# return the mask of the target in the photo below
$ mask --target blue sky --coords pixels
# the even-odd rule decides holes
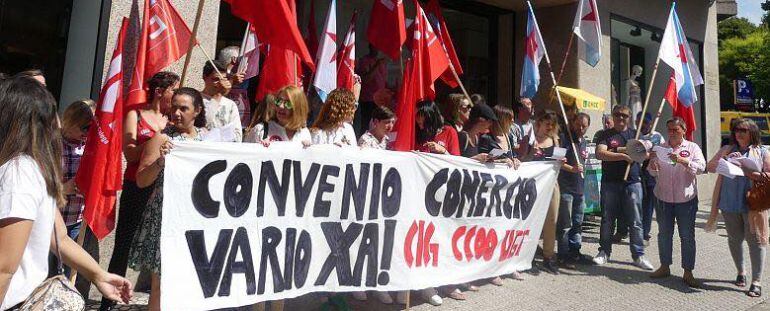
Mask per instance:
[[[738,6],[738,16],[748,18],[752,22],[756,24],[760,23],[765,11],[762,10],[760,5],[763,0],[737,0]]]

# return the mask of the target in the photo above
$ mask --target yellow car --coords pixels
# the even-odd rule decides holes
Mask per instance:
[[[721,127],[722,145],[729,143],[730,137],[730,123],[733,119],[741,117],[753,120],[758,126],[760,130],[762,143],[766,145],[770,144],[770,130],[768,118],[770,118],[770,114],[766,113],[738,112],[740,111],[721,111],[720,115],[721,123]]]

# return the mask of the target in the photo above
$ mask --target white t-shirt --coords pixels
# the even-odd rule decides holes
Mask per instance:
[[[265,135],[265,128],[264,123],[260,123],[255,126],[246,133],[245,132],[244,142],[253,143],[260,142],[264,139],[272,142],[279,141],[301,143],[304,141],[312,142],[310,132],[307,128],[303,128],[295,132],[291,140],[289,139],[284,127],[273,121],[269,121],[268,124],[267,135]]]
[[[54,221],[55,200],[47,192],[45,182],[37,164],[31,157],[24,155],[11,159],[0,167],[0,219],[19,218],[33,221],[33,226],[18,269],[11,278],[10,286],[4,300],[0,305],[0,310],[5,310],[27,299],[34,289],[46,279],[48,272],[48,257]]]
[[[358,146],[356,137],[352,125],[346,122],[342,127],[339,127],[333,131],[318,130],[311,132],[312,140],[312,144],[338,144],[350,146]]]
[[[230,127],[234,132],[234,142],[242,142],[242,128],[239,111],[236,103],[230,99],[224,96],[220,97],[218,101],[203,93],[204,104],[206,120],[206,128],[210,130],[215,128]]]

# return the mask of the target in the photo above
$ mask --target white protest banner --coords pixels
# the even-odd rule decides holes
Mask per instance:
[[[333,145],[303,147],[274,143],[266,148],[258,144],[180,142],[166,159],[161,247],[161,305],[165,310],[204,310],[247,305],[262,301],[290,298],[312,292],[338,292],[372,290],[395,291],[462,283],[530,268],[559,169],[557,162],[524,163],[518,170],[451,156],[338,147]]]

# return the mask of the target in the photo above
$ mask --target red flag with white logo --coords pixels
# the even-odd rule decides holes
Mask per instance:
[[[434,82],[446,71],[449,65],[449,59],[432,27],[428,22],[427,17],[417,1],[415,0],[415,4],[417,15],[414,21],[411,46],[412,46],[411,56],[407,61],[403,83],[398,95],[397,122],[394,128],[396,132],[396,138],[393,145],[394,150],[406,151],[415,149],[415,106],[418,101],[428,99],[432,101],[435,97]]]
[[[142,30],[136,57],[136,66],[127,98],[126,105],[130,106],[145,103],[147,99],[148,80],[155,74],[161,71],[179,59],[189,51],[189,41],[192,34],[189,28],[177,11],[168,0],[145,0]]]
[[[367,30],[367,37],[372,45],[377,49],[387,55],[394,60],[400,59],[401,53],[401,47],[407,39],[405,24],[403,0],[375,0],[373,5]]]
[[[357,17],[357,12],[354,12],[353,16],[343,44],[341,53],[338,53],[339,55],[337,75],[337,88],[344,88],[349,90],[353,90],[355,69],[355,37],[356,33],[355,29],[355,25]]]
[[[121,190],[122,182],[122,136],[123,102],[122,96],[123,88],[123,74],[122,70],[124,37],[128,26],[128,19],[124,17],[104,85],[101,92],[94,119],[88,134],[85,148],[75,180],[78,187],[85,197],[85,207],[83,213],[83,218],[98,239],[102,239],[114,229],[115,221],[115,207],[117,191]]]
[[[441,12],[441,8],[437,0],[430,0],[427,5],[425,10],[433,27],[435,32],[438,33],[441,41],[455,70],[458,77],[463,74],[463,70],[456,52],[445,21]],[[441,75],[441,79],[449,86],[453,88],[459,87],[460,83],[451,71],[450,67]]]

